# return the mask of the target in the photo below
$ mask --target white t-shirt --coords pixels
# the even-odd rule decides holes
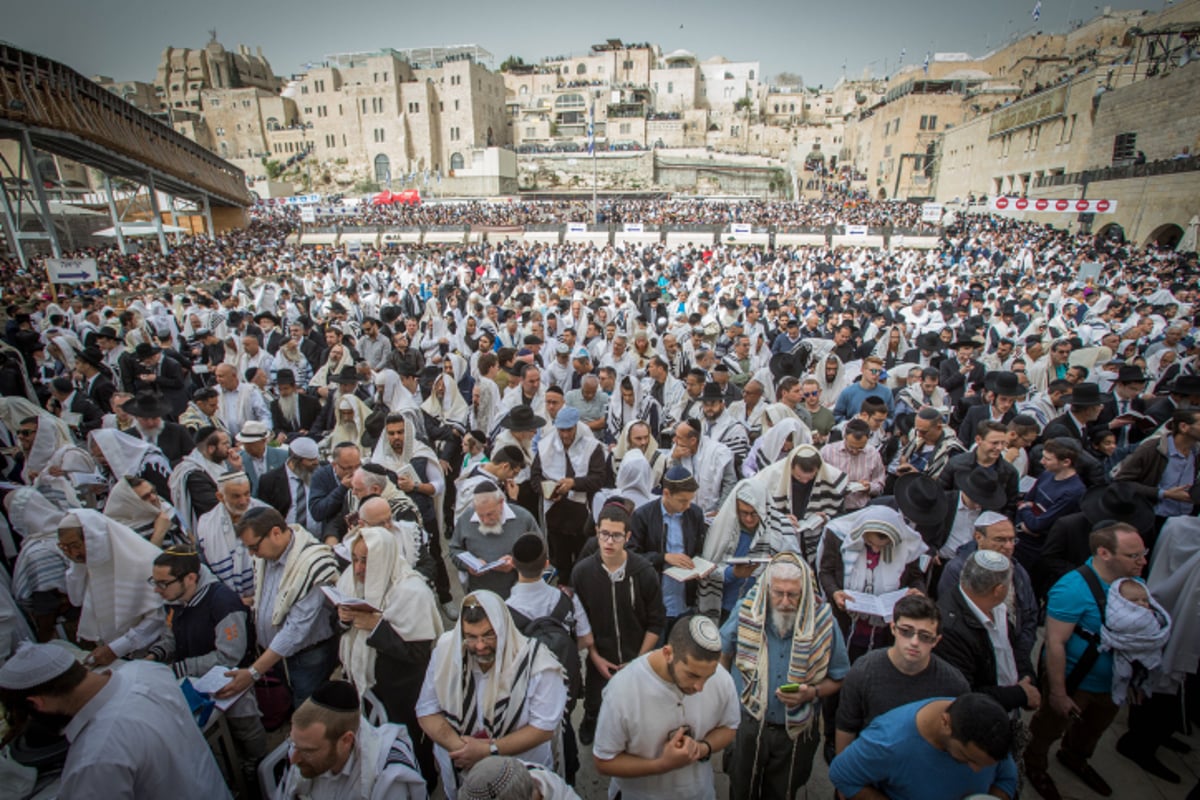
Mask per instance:
[[[716,727],[736,728],[740,719],[740,703],[733,680],[725,668],[720,666],[698,694],[686,695],[656,674],[645,655],[617,673],[605,688],[593,746],[593,756],[607,761],[623,753],[651,759],[659,757],[670,735],[682,725],[689,725],[698,741]],[[714,800],[715,794],[712,768],[709,762],[696,762],[668,773],[637,778],[612,778],[609,787],[610,799],[620,792],[623,800]]]
[[[518,583],[513,586],[505,602],[512,609],[516,610],[530,620],[553,615],[563,591],[540,580],[533,583]],[[586,613],[577,595],[572,595],[572,602],[576,638],[587,637],[591,632],[591,627]]]

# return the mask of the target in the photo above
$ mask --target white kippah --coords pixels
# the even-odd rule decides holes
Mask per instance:
[[[721,646],[719,631],[714,622],[708,616],[697,614],[691,618],[689,625],[689,631],[694,642],[702,648],[712,652],[720,652]]]
[[[82,525],[77,515],[73,513],[68,513],[58,522],[57,529],[81,528]]]
[[[292,441],[289,446],[290,454],[299,458],[310,459],[314,459],[319,458],[319,450],[315,441],[307,437],[300,437]]]
[[[52,644],[35,644],[28,642],[22,642],[13,655],[0,669],[0,688],[11,690],[23,690],[38,686],[60,676],[77,663],[74,657],[65,648]]]
[[[1010,520],[1007,516],[993,511],[984,511],[979,515],[974,524],[975,528],[985,528],[997,523]]]
[[[973,559],[977,565],[990,571],[1001,572],[1007,571],[1010,567],[1010,560],[1005,556],[998,552],[986,550],[977,550],[973,555]]]
[[[236,482],[249,481],[248,475],[243,471],[225,473],[218,478],[218,484],[224,484]]]

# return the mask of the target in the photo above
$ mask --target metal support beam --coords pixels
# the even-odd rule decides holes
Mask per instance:
[[[148,173],[148,186],[150,197],[150,202],[153,219],[161,251],[163,255],[169,255],[169,250],[162,223],[161,212],[158,201],[157,194],[152,173]]]
[[[10,251],[17,257],[23,269],[28,270],[28,266],[21,241],[17,235],[19,231],[8,192],[7,186],[2,183],[4,177],[0,174],[0,199],[3,205],[6,236]]]
[[[119,252],[124,255],[126,252],[126,245],[124,236],[121,226],[121,220],[118,214],[115,199],[113,193],[111,180],[108,174],[104,174],[104,182],[110,214],[114,228],[115,236]]]
[[[203,211],[206,223],[207,233],[210,239],[215,239],[215,233],[211,210],[209,195],[205,192],[203,195]]]
[[[172,226],[178,228],[179,226],[179,220],[176,205],[176,199],[174,195],[169,195],[169,209],[171,216],[171,222]],[[174,241],[177,246],[180,243],[182,235],[178,230],[174,234]]]
[[[63,258],[63,252],[59,241],[50,210],[47,197],[34,157],[32,144],[27,130],[22,130],[22,148],[30,175],[28,180],[34,189],[39,209],[39,216],[51,244],[51,248],[55,258]]]

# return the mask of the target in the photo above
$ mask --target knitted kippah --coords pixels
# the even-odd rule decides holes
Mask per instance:
[[[533,779],[525,765],[517,758],[501,756],[491,756],[480,761],[467,773],[458,790],[457,795],[460,800],[526,800],[532,796],[535,787]]]

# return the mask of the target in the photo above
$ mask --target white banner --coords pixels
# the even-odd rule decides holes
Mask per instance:
[[[752,224],[736,223],[730,223],[730,233],[737,235],[748,235],[752,233]]]
[[[46,267],[49,278],[52,283],[75,284],[97,281],[98,271],[96,258],[68,259],[47,258]]]
[[[587,233],[587,223],[583,222],[567,222],[567,233]]]
[[[629,233],[644,233],[644,223],[625,223],[623,227],[624,232]]]
[[[944,211],[942,204],[936,203],[923,203],[921,213],[921,222],[940,223]]]
[[[316,219],[316,207],[307,205],[300,208],[300,218],[303,223],[315,223]]]
[[[862,225],[844,225],[845,235],[850,236],[860,236],[864,237],[868,235],[868,226]]]
[[[994,211],[1023,211],[1053,213],[1114,213],[1117,208],[1117,200],[1095,199],[1041,198],[1035,199],[1003,196],[989,199],[989,208]]]
[[[310,205],[319,203],[321,199],[321,194],[312,193],[314,194],[298,195],[279,199],[287,205]]]

